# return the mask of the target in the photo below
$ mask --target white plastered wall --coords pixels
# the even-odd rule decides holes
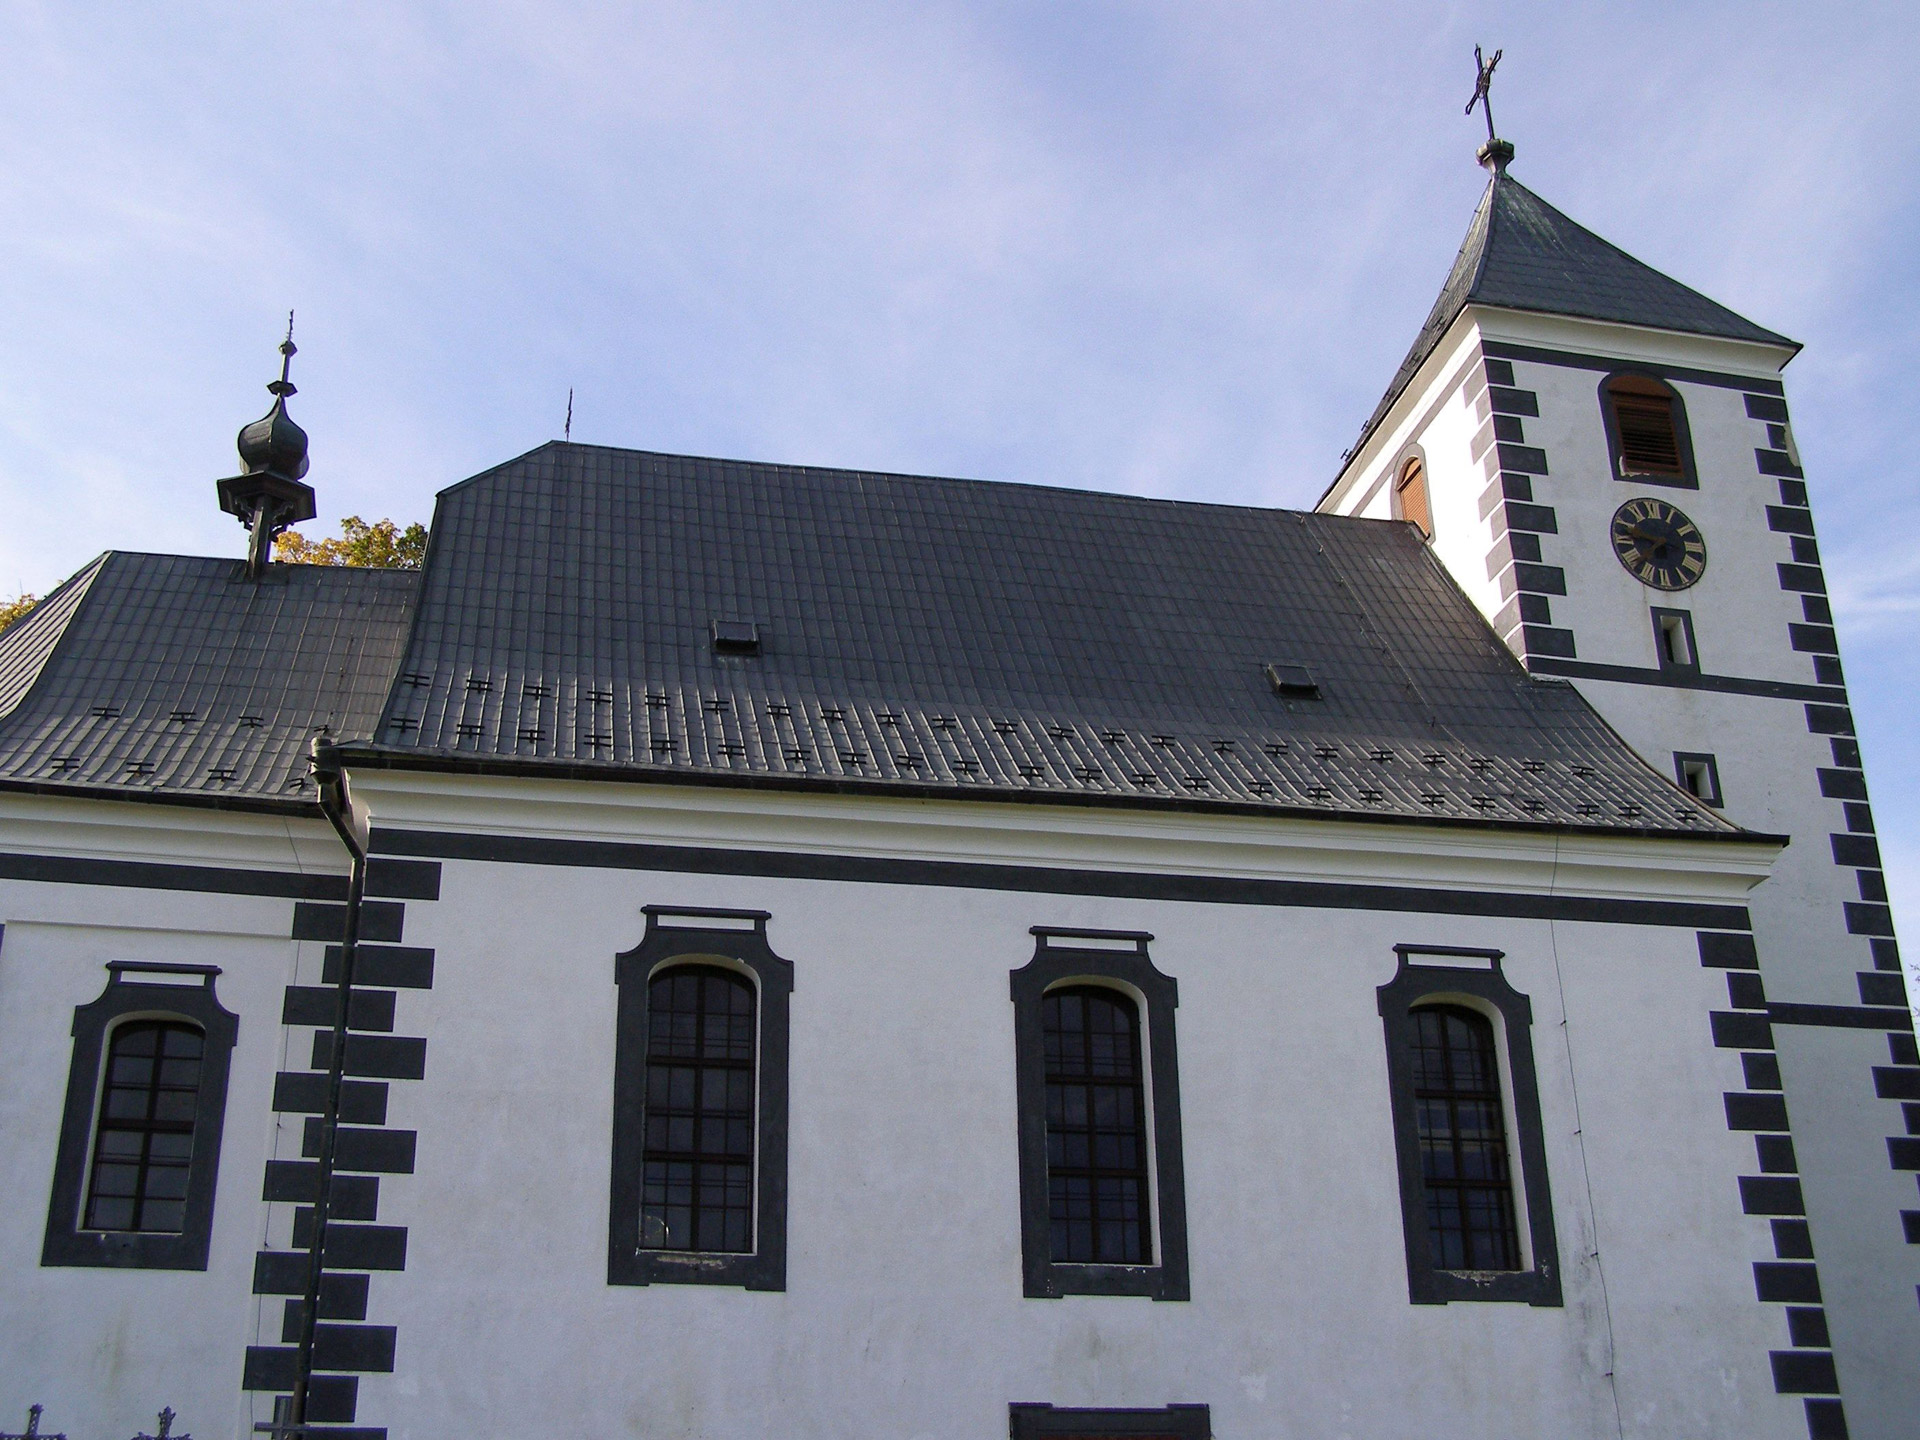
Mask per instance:
[[[1208,1402],[1221,1437],[1260,1436],[1800,1434],[1797,1403],[1772,1394],[1766,1352],[1786,1343],[1781,1310],[1753,1300],[1749,1264],[1767,1254],[1764,1223],[1738,1214],[1736,1184],[1748,1147],[1724,1129],[1719,1094],[1741,1083],[1733,1055],[1711,1048],[1704,1016],[1724,1000],[1686,929],[1054,895],[943,887],[447,861],[439,902],[407,902],[406,943],[436,950],[435,987],[400,994],[396,1031],[428,1037],[427,1079],[393,1085],[388,1124],[420,1132],[416,1174],[382,1178],[380,1222],[410,1227],[408,1269],[375,1276],[369,1322],[399,1327],[396,1373],[362,1379],[360,1421],[408,1438],[488,1432],[506,1415],[618,1436],[966,1437],[1001,1432],[1010,1400],[1112,1405]],[[318,947],[286,941],[289,902],[8,881],[0,975],[0,1041],[31,1077],[0,1097],[8,1182],[27,1198],[0,1227],[5,1308],[37,1320],[0,1328],[0,1405],[41,1400],[70,1434],[112,1433],[171,1403],[197,1435],[246,1435],[258,1409],[237,1390],[244,1346],[277,1341],[279,1305],[249,1295],[253,1250],[286,1243],[287,1211],[257,1200],[265,1158],[298,1153],[298,1133],[273,1136],[271,1076],[312,1034],[278,1025],[283,985],[317,980]],[[1738,903],[1771,860],[1770,848],[921,802],[371,775],[356,788],[378,826],[867,855]],[[768,909],[773,946],[794,965],[788,1289],[782,1293],[605,1283],[615,954],[634,945],[648,903]],[[1176,978],[1193,1301],[1021,1299],[1009,973],[1032,955],[1032,924],[1151,930],[1155,964]],[[1409,1305],[1376,987],[1392,977],[1395,942],[1501,947],[1511,982],[1528,996],[1567,1305]],[[211,1266],[206,1274],[39,1270],[38,1245],[68,1056],[65,1020],[130,945],[139,957],[221,963],[221,999],[240,1015]],[[217,838],[101,830],[93,852],[192,861],[250,846],[254,865],[307,868],[323,854],[203,817]],[[32,817],[70,853],[85,853],[86,805]]]
[[[1740,1083],[1733,1057],[1710,1046],[1704,1015],[1723,1001],[1687,930],[1111,899],[937,887],[447,861],[439,903],[409,906],[408,941],[436,949],[435,989],[404,1000],[402,1026],[430,1036],[428,1079],[397,1095],[394,1123],[421,1126],[419,1170],[381,1219],[411,1226],[410,1263],[381,1319],[400,1325],[401,1371],[362,1383],[364,1413],[413,1436],[528,1408],[617,1434],[955,1437],[999,1433],[1010,1401],[1143,1406],[1205,1401],[1219,1435],[1616,1434],[1614,1384],[1631,1433],[1799,1434],[1798,1404],[1772,1394],[1765,1352],[1786,1343],[1780,1311],[1753,1301],[1749,1263],[1765,1255],[1764,1224],[1739,1215],[1735,1179],[1748,1151],[1724,1126],[1719,1094]],[[770,941],[794,970],[788,1289],[783,1293],[605,1285],[614,955],[638,941],[644,904],[768,909]],[[1021,1299],[1009,971],[1027,962],[1033,924],[1150,930],[1155,964],[1176,978],[1193,1301]],[[1408,1305],[1376,986],[1391,978],[1396,941],[1503,947],[1510,980],[1529,995],[1568,1305]],[[1328,876],[1332,867],[1300,831],[1229,821],[1019,814],[1019,809],[492,785],[370,777],[359,786],[380,824],[426,828],[451,813],[468,832],[735,843],[763,848],[1080,864],[1097,852],[1111,868]],[[1438,859],[1375,834],[1372,860],[1340,859],[1351,878],[1421,871],[1441,884]],[[1560,888],[1627,886],[1601,842],[1562,857]],[[1496,886],[1503,866],[1456,833],[1452,880]],[[1676,876],[1667,894],[1739,896],[1753,874]],[[1553,845],[1507,838],[1484,844],[1534,856],[1552,882]]]

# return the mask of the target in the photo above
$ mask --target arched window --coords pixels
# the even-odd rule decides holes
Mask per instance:
[[[1393,500],[1395,517],[1413,523],[1427,539],[1432,537],[1433,527],[1427,481],[1421,459],[1416,456],[1405,460],[1395,481]]]
[[[1690,474],[1677,397],[1671,387],[1649,375],[1626,374],[1610,377],[1604,385],[1619,475],[1654,476],[1685,480]]]
[[[1056,1262],[1141,1265],[1152,1264],[1145,1097],[1138,1009],[1130,996],[1109,987],[1078,985],[1048,991],[1042,1002],[1048,1177],[1052,1256]]]
[[[1009,975],[1014,1014],[1024,1295],[1033,1299],[1083,1294],[1143,1296],[1162,1302],[1190,1299],[1176,1032],[1177,982],[1153,965],[1146,932],[1034,926],[1034,958]]]
[[[753,1249],[756,1021],[755,989],[750,979],[734,971],[714,965],[683,965],[661,971],[649,982],[640,1248],[687,1252],[747,1253]]]
[[[204,1032],[196,1025],[170,1020],[138,1020],[120,1024],[111,1034],[98,1115],[82,1230],[177,1234],[184,1230],[205,1047]]]
[[[773,953],[767,939],[768,912],[647,905],[645,934],[637,947],[616,957],[617,1004],[608,1269],[610,1285],[733,1285],[772,1291],[785,1290],[789,1030],[793,966]]]
[[[1442,1004],[1416,1007],[1411,1014],[1410,1040],[1413,1088],[1433,1265],[1442,1270],[1511,1271],[1521,1268],[1507,1135],[1492,1023],[1484,1015],[1460,1005]]]
[[[53,1266],[205,1270],[210,1246],[227,1084],[238,1022],[214,994],[219,968],[201,963],[110,961],[107,986],[97,998],[73,1011],[73,1044],[41,1262]]]

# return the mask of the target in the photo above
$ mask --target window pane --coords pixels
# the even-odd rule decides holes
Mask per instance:
[[[1152,1264],[1148,1211],[1144,1102],[1137,1011],[1131,999],[1116,990],[1084,985],[1050,992],[1042,1000],[1042,1021],[1052,1253],[1055,1262],[1126,1264]]]
[[[184,1201],[189,1185],[204,1038],[199,1028],[179,1022],[141,1021],[118,1026],[110,1039],[82,1228],[153,1233],[178,1233],[184,1228]]]
[[[649,1249],[747,1253],[752,1244],[755,1074],[755,994],[750,980],[715,966],[681,966],[657,975],[650,984],[642,1191],[641,1246]]]
[[[1508,1151],[1492,1024],[1486,1017],[1460,1006],[1429,1006],[1411,1014],[1411,1052],[1416,1114],[1433,1257],[1437,1269],[1516,1270],[1520,1263]]]

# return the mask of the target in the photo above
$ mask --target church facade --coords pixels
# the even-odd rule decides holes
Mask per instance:
[[[130,1436],[165,1405],[196,1435],[438,1436],[543,1429],[653,1437],[1906,1436],[1920,1407],[1920,1068],[1781,370],[1797,347],[1623,255],[1523,189],[1491,146],[1492,179],[1433,316],[1314,513],[549,444],[442,492],[420,572],[270,564],[271,532],[312,507],[286,373],[220,498],[253,532],[246,562],[109,551],[0,637],[0,1249],[0,1419],[42,1403],[46,1432]]]

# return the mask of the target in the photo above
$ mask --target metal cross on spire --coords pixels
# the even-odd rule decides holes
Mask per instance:
[[[1487,127],[1488,140],[1476,155],[1480,162],[1497,173],[1503,173],[1506,165],[1513,157],[1513,145],[1497,137],[1491,110],[1490,89],[1495,71],[1503,55],[1503,50],[1497,50],[1491,59],[1485,58],[1481,47],[1476,45],[1474,50],[1477,71],[1475,89],[1463,112],[1470,116],[1477,105],[1482,109]]]
[[[183,1433],[177,1436],[173,1435],[171,1428],[174,1420],[178,1418],[172,1407],[168,1406],[157,1413],[158,1429],[156,1433],[150,1435],[143,1431],[132,1440],[193,1440],[190,1433]]]
[[[1503,50],[1498,50],[1490,61],[1484,59],[1482,48],[1476,44],[1475,51],[1477,74],[1475,90],[1465,109],[1465,114],[1471,115],[1476,105],[1482,107],[1487,125],[1489,143],[1497,139],[1492,117],[1489,93],[1495,70],[1503,55]]]
[[[41,1404],[35,1403],[30,1406],[27,1426],[24,1432],[0,1432],[0,1440],[68,1440],[64,1433],[42,1433],[39,1427],[44,1408]]]

